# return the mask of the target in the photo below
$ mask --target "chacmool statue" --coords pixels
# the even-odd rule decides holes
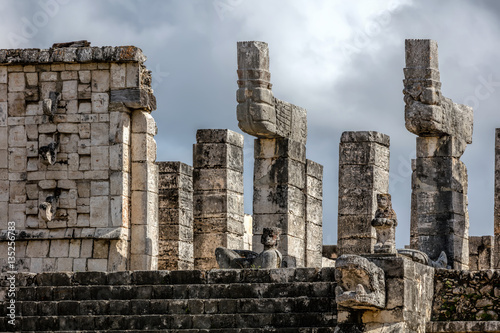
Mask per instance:
[[[215,254],[217,262],[220,268],[278,268],[282,267],[282,255],[277,249],[280,232],[281,232],[279,228],[264,228],[262,233],[261,242],[264,246],[264,250],[259,254],[255,252],[247,250],[233,250],[220,247],[215,250]]]

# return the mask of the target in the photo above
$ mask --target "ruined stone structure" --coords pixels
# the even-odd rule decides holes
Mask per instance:
[[[322,171],[320,166],[306,159],[307,122],[305,109],[275,98],[271,89],[269,66],[269,52],[266,42],[238,42],[238,72],[237,113],[238,125],[244,132],[257,137],[255,144],[253,219],[253,251],[262,252],[262,246],[259,241],[264,226],[279,227],[283,231],[279,249],[283,254],[285,264],[289,267],[303,267],[306,263],[320,265],[322,231],[321,191]],[[309,177],[307,170],[309,165]]]
[[[322,246],[322,166],[306,159],[306,110],[274,98],[271,90],[267,44],[260,42],[238,42],[238,122],[243,131],[256,136],[253,217],[243,214],[243,135],[229,130],[198,130],[193,150],[193,167],[181,162],[156,162],[155,123],[150,113],[156,106],[142,52],[134,47],[90,47],[88,42],[60,43],[47,50],[0,50],[0,251],[8,254],[9,221],[16,222],[15,261],[1,257],[0,300],[0,331],[124,331],[163,330],[171,332],[399,332],[403,333],[444,332],[500,332],[500,285],[499,260],[500,131],[496,131],[495,236],[468,237],[466,168],[459,159],[472,136],[472,109],[441,97],[436,42],[428,40],[407,40],[404,88],[406,128],[417,135],[417,158],[413,161],[411,235],[409,247],[395,251],[393,233],[398,220],[389,202],[389,136],[376,132],[344,132],[340,140],[338,246]],[[238,269],[216,269],[216,247],[230,248],[217,252],[254,255]],[[289,267],[265,269],[256,266],[281,263]],[[280,252],[276,251],[277,229],[282,228]]]
[[[376,243],[376,232],[371,223],[377,208],[377,194],[388,193],[389,185],[389,151],[390,139],[387,135],[376,132],[343,132],[341,139],[339,153],[339,188],[338,221],[338,254],[365,254],[374,253],[374,247]]]
[[[0,54],[0,221],[1,228],[0,243],[5,250],[7,222],[14,221],[19,234],[16,242],[17,270],[34,272],[49,271],[121,270],[130,269],[156,269],[158,248],[156,148],[154,137],[157,126],[149,113],[157,107],[150,85],[151,76],[142,63],[147,59],[137,47],[76,47],[50,48],[52,49],[2,50]],[[6,257],[1,256],[2,268],[6,267]]]
[[[218,267],[214,256],[216,248],[221,246],[231,248],[239,249],[243,248],[244,223],[243,190],[243,136],[230,130],[198,130],[196,143],[193,150],[194,172],[194,260],[196,269],[208,269]]]
[[[469,224],[467,208],[467,169],[460,159],[468,143],[472,143],[473,111],[471,107],[454,103],[449,99],[442,96],[439,72],[437,42],[429,40],[406,40],[406,62],[404,86],[405,113],[406,127],[409,131],[417,135],[417,157],[412,179],[412,222],[411,246],[426,253],[434,260],[444,250],[452,267],[458,269],[468,269],[468,234]]]

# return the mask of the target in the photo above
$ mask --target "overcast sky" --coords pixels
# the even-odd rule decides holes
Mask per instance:
[[[397,239],[398,248],[409,243],[411,157],[415,157],[415,136],[405,129],[403,95],[404,39],[409,38],[429,38],[438,41],[442,91],[445,96],[474,107],[474,136],[462,159],[468,166],[470,235],[491,235],[493,231],[494,129],[500,126],[500,64],[500,1],[419,1],[403,0],[373,1],[183,0],[174,1],[94,0],[1,0],[0,5],[0,48],[49,48],[53,43],[87,39],[95,46],[136,45],[148,56],[147,67],[153,71],[153,85],[159,108],[153,113],[159,128],[157,139],[159,161],[181,161],[192,165],[192,146],[197,128],[228,128],[239,132],[236,119],[236,41],[259,40],[269,43],[271,80],[275,97],[308,109],[308,132],[307,157],[324,165],[324,244],[335,244],[337,240],[338,148],[341,132],[354,130],[375,130],[391,136],[391,162],[390,191],[398,218]],[[251,214],[252,206],[253,138],[245,134],[245,212]]]

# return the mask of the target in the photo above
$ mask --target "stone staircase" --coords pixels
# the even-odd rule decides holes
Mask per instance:
[[[336,325],[334,268],[315,269],[311,268],[285,268],[268,270],[152,271],[49,273],[18,273],[16,281],[17,288],[16,303],[16,326],[8,325],[7,305],[1,307],[0,331],[55,331],[82,332],[109,331],[132,332],[138,331],[203,332],[333,332]],[[5,288],[2,288],[2,299],[6,299]],[[7,286],[7,280],[2,278],[2,287]]]

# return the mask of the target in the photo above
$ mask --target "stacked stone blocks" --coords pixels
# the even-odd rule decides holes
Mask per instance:
[[[460,159],[467,145],[472,143],[473,111],[471,107],[454,103],[449,99],[442,96],[438,62],[437,42],[430,40],[406,40],[406,64],[404,86],[405,114],[406,126],[409,131],[417,135],[417,154],[412,181],[412,225],[411,246],[436,259],[443,250],[447,255],[449,264],[455,269],[467,269],[468,261],[468,235],[469,223],[467,207],[467,169]]]
[[[373,253],[376,240],[376,233],[371,223],[377,208],[377,193],[388,193],[389,182],[390,142],[389,136],[376,132],[359,131],[361,132],[344,132],[341,137],[339,156],[339,193],[338,216],[338,254],[366,254]]]
[[[132,159],[142,148],[133,133],[146,133],[141,123],[133,120],[132,112],[149,114],[155,107],[154,97],[148,84],[149,73],[142,64],[145,59],[140,50],[134,47],[84,47],[80,48],[69,47],[46,50],[0,50],[0,211],[0,227],[6,231],[8,221],[16,221],[18,269],[35,272],[58,270],[116,270],[129,268],[131,214],[134,210],[132,195],[134,184]],[[137,100],[135,92],[139,92],[143,100]],[[6,241],[0,241],[0,247],[6,247]],[[121,99],[112,97],[118,91]],[[148,135],[153,136],[157,130],[151,130]],[[151,153],[146,159],[155,159]],[[53,208],[46,211],[40,206]],[[6,239],[3,231],[0,239]],[[2,261],[2,270],[6,267]]]
[[[165,270],[194,269],[193,250],[193,167],[180,162],[158,162],[159,170],[159,258],[158,269]]]
[[[244,221],[243,192],[243,135],[229,130],[207,130],[197,130],[197,142],[193,148],[193,182],[194,192],[193,196],[194,206],[193,210],[194,216],[194,265],[196,269],[218,268],[215,258],[215,249],[220,246],[233,249],[243,249]]]

